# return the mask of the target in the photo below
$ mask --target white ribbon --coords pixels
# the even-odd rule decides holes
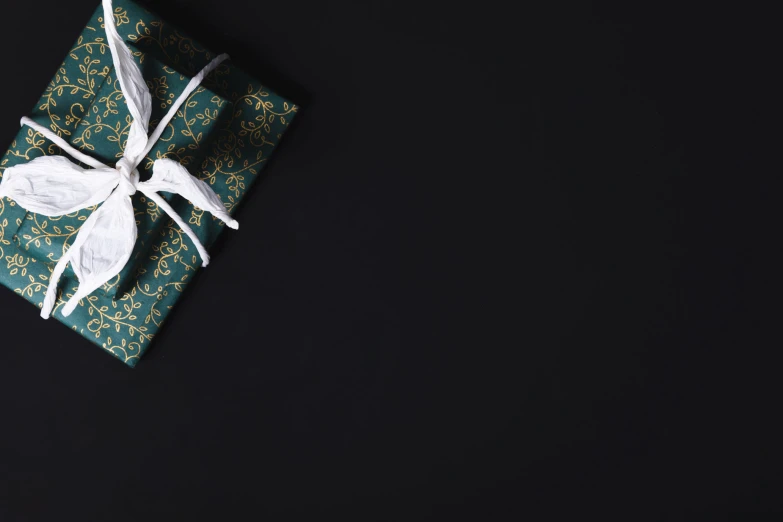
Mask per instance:
[[[102,204],[83,223],[71,246],[55,265],[42,306],[41,317],[48,318],[56,302],[58,281],[69,261],[79,281],[78,290],[62,309],[63,316],[69,316],[80,300],[117,275],[128,262],[138,235],[130,196],[139,191],[165,211],[192,240],[201,256],[203,267],[208,265],[209,255],[193,231],[157,192],[162,191],[177,193],[198,207],[209,212],[233,229],[238,228],[238,223],[230,217],[220,200],[207,183],[194,177],[178,162],[165,158],[154,161],[152,178],[145,182],[139,182],[138,165],[152,148],[179,108],[210,72],[229,57],[224,53],[213,60],[191,80],[151,135],[147,135],[151,109],[151,95],[140,71],[115,26],[111,0],[103,0],[104,24],[116,75],[133,119],[123,155],[113,168],[77,150],[51,130],[26,117],[21,122],[42,134],[78,161],[91,167],[86,170],[62,156],[44,156],[7,169],[0,184],[0,197],[9,197],[27,211],[50,216],[61,216],[93,205]]]

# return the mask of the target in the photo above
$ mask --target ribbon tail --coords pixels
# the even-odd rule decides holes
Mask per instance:
[[[57,287],[61,276],[70,259],[74,248],[71,248],[65,252],[55,266],[53,271],[49,279],[49,283],[42,306],[40,316],[44,319],[48,319],[55,305],[57,297]]]
[[[208,266],[210,257],[205,248],[193,230],[161,196],[155,192],[139,184],[138,190],[147,196],[151,200],[157,204],[166,214],[173,219],[176,223],[191,240],[194,244],[202,260],[202,267]]]

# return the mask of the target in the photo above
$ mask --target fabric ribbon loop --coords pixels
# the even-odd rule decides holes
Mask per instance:
[[[151,95],[138,67],[113,23],[114,19],[112,0],[102,0],[106,34],[117,78],[133,119],[122,156],[112,168],[76,149],[54,132],[24,116],[20,122],[42,134],[76,160],[92,168],[84,168],[61,156],[44,156],[7,169],[0,184],[0,197],[9,197],[28,211],[50,216],[59,216],[100,204],[99,208],[85,220],[71,245],[54,267],[42,305],[41,316],[48,319],[56,303],[58,282],[69,261],[79,281],[77,291],[63,307],[62,314],[67,317],[75,308],[79,301],[117,275],[128,262],[137,236],[137,232],[131,198],[138,190],[168,214],[193,242],[202,259],[202,266],[208,266],[209,255],[193,230],[157,192],[162,191],[177,193],[198,207],[211,213],[231,228],[237,229],[238,224],[227,212],[219,197],[207,183],[194,177],[179,163],[167,158],[157,159],[153,164],[153,175],[147,182],[141,182],[137,167],[152,148],[179,108],[200,84],[207,74],[229,57],[225,54],[218,56],[194,76],[163,118],[151,136],[147,135],[151,109]]]

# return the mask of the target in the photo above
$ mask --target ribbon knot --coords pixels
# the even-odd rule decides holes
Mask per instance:
[[[115,73],[132,119],[123,155],[113,168],[79,151],[51,130],[26,117],[20,122],[39,132],[75,159],[91,168],[84,168],[61,156],[44,156],[7,169],[0,184],[0,197],[8,196],[28,211],[50,216],[60,216],[96,205],[101,205],[83,223],[73,242],[54,267],[42,306],[41,317],[48,318],[56,303],[58,282],[69,261],[79,282],[78,289],[62,309],[62,314],[67,317],[81,300],[118,274],[129,260],[137,235],[131,196],[139,191],[166,212],[193,242],[202,260],[202,266],[208,266],[209,255],[197,236],[187,224],[157,192],[162,191],[176,193],[187,199],[196,207],[209,212],[235,230],[239,225],[227,212],[220,199],[207,183],[194,177],[179,163],[167,158],[159,158],[153,164],[153,173],[149,180],[140,183],[137,167],[150,151],[180,107],[211,71],[229,57],[224,54],[218,56],[192,78],[151,135],[147,135],[151,109],[150,92],[128,48],[115,27],[112,0],[102,0],[107,41],[111,53]]]
[[[129,159],[123,156],[117,163],[115,167],[120,175],[119,185],[129,197],[135,194],[140,177],[138,170],[133,167]]]

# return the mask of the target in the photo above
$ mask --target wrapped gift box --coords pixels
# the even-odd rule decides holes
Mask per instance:
[[[209,183],[231,214],[263,167],[298,109],[228,61],[217,67],[181,107],[139,169],[142,180],[148,179],[154,159],[169,157],[184,165],[192,174]],[[59,300],[52,316],[131,366],[135,366],[201,262],[190,239],[156,204],[137,192],[132,198],[139,235],[130,261],[118,276],[82,301],[68,318],[57,312],[63,303]],[[100,5],[29,116],[52,130],[75,147],[109,165],[121,158],[131,121],[113,66],[105,36],[103,11]],[[0,282],[40,308],[54,264],[68,248],[93,207],[55,218],[26,211],[9,199],[0,197]],[[132,52],[151,91],[153,103],[150,133],[193,75],[217,55],[130,0],[114,1],[114,23]],[[57,146],[28,127],[23,127],[0,162],[0,178],[5,169],[43,155],[63,154]],[[179,196],[165,193],[160,195],[188,222],[207,249],[223,230],[223,224]],[[66,297],[72,296],[79,284],[68,267],[60,284]]]

